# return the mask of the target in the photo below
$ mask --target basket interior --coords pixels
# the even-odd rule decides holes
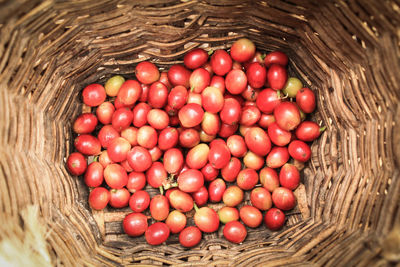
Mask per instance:
[[[398,170],[398,110],[400,75],[399,27],[400,23],[399,6],[393,2],[376,3],[372,1],[335,1],[323,4],[308,0],[276,1],[176,1],[160,0],[137,3],[126,1],[85,0],[65,2],[10,1],[0,4],[0,57],[0,155],[0,198],[1,212],[7,217],[17,216],[21,208],[31,203],[39,204],[42,216],[50,231],[48,239],[52,254],[59,264],[74,265],[77,259],[88,265],[171,264],[192,265],[266,265],[298,264],[335,265],[377,263],[388,263],[382,253],[385,237],[400,218],[400,182]],[[183,55],[192,48],[201,47],[210,50],[229,47],[234,41],[243,36],[253,40],[259,50],[268,51],[279,49],[289,54],[291,72],[317,93],[318,111],[312,119],[327,126],[327,131],[312,145],[313,157],[302,173],[302,186],[297,190],[298,206],[288,214],[288,223],[282,231],[272,232],[263,227],[249,231],[248,237],[242,245],[235,245],[225,240],[221,232],[204,235],[200,245],[192,249],[183,249],[174,235],[165,245],[153,247],[146,244],[143,238],[131,238],[122,233],[121,221],[129,209],[119,210],[91,211],[87,203],[88,190],[82,181],[69,175],[65,168],[65,159],[73,149],[71,123],[82,110],[80,91],[89,83],[104,82],[116,73],[133,79],[135,64],[148,59],[163,68],[182,61]]]

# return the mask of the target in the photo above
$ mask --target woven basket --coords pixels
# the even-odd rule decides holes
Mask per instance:
[[[400,262],[400,133],[399,85],[400,81],[400,3],[396,0],[377,1],[339,0],[334,1],[292,0],[285,1],[193,0],[118,1],[92,0],[63,2],[59,1],[10,0],[0,2],[0,216],[2,221],[14,221],[23,228],[19,213],[26,206],[33,203],[40,206],[40,220],[48,229],[47,243],[53,264],[69,266],[173,265],[302,266],[390,266]],[[87,203],[88,190],[81,180],[69,175],[65,168],[65,159],[73,148],[71,122],[83,110],[80,93],[86,84],[104,81],[116,73],[133,78],[135,64],[148,59],[163,68],[182,61],[183,55],[192,48],[201,46],[207,50],[227,48],[237,39],[244,36],[253,40],[261,51],[282,50],[291,57],[290,70],[318,94],[318,111],[312,119],[327,125],[327,130],[312,146],[313,157],[302,173],[302,184],[296,191],[298,206],[288,214],[288,222],[282,231],[272,232],[263,227],[249,231],[246,241],[238,246],[225,240],[220,232],[205,235],[200,245],[192,249],[185,249],[179,245],[176,236],[170,238],[165,245],[154,247],[146,244],[143,238],[130,238],[122,232],[121,221],[129,209],[118,211],[109,209],[101,212],[91,211]],[[2,224],[0,238],[9,230]]]

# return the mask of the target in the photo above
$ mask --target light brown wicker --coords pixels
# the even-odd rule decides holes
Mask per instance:
[[[7,220],[18,218],[20,210],[32,203],[39,204],[41,217],[49,231],[48,244],[54,265],[76,266],[163,265],[170,264],[190,266],[204,265],[267,266],[389,266],[400,262],[400,179],[399,175],[400,153],[400,89],[400,2],[396,0],[341,0],[329,1],[297,0],[277,1],[202,0],[108,1],[103,0],[65,1],[10,0],[0,2],[0,219]],[[133,77],[135,63],[148,59],[163,67],[182,61],[183,54],[198,45],[207,49],[226,48],[242,35],[251,38],[260,50],[269,51],[281,48],[291,59],[291,71],[318,93],[318,112],[313,118],[327,126],[327,131],[312,145],[313,157],[303,172],[303,185],[296,191],[300,204],[289,216],[287,225],[282,231],[272,232],[263,227],[250,231],[247,240],[241,245],[235,245],[223,239],[221,232],[205,235],[200,245],[192,249],[183,249],[173,236],[166,245],[155,247],[147,245],[143,238],[131,238],[122,234],[121,219],[128,210],[96,212],[90,210],[87,203],[88,191],[81,180],[69,175],[65,168],[65,159],[72,149],[71,121],[82,109],[80,92],[87,84],[105,80],[115,74]]]

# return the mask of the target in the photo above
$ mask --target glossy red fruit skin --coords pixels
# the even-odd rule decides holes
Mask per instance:
[[[131,146],[129,142],[125,139],[121,137],[117,137],[110,142],[107,149],[109,158],[113,161],[116,162],[121,162],[127,159],[127,154],[131,148]]]
[[[205,112],[204,115],[203,120],[201,124],[201,129],[208,135],[215,136],[218,132],[220,129],[220,124],[221,124],[219,116],[216,114],[211,113],[209,112]],[[200,136],[201,138],[201,134],[200,132]]]
[[[201,107],[202,105],[202,99],[201,94],[192,92],[189,92],[187,102],[187,104],[191,104],[191,103],[200,105]]]
[[[211,233],[217,231],[219,227],[219,218],[217,213],[212,209],[208,207],[203,207],[199,209],[195,213],[194,217],[194,221],[197,227],[203,232],[207,233]]]
[[[261,112],[265,113],[266,114],[271,114],[274,110],[276,107],[281,101],[280,97],[278,95],[277,91],[275,91],[269,88],[267,88],[259,92],[256,102],[257,106]]]
[[[274,190],[280,186],[279,181],[278,174],[276,170],[272,168],[268,167],[264,167],[264,168],[260,170],[259,175],[260,182],[264,188],[268,190],[269,192],[273,192]]]
[[[200,140],[200,137],[199,132],[194,129],[190,128],[183,130],[179,135],[179,143],[182,147],[189,148],[195,147],[195,146],[199,144]]]
[[[223,76],[227,73],[232,69],[232,65],[233,63],[231,58],[229,54],[224,50],[220,49],[221,50],[216,50],[211,57],[210,63],[213,71],[216,75]]]
[[[292,190],[282,187],[277,187],[272,193],[272,200],[275,206],[280,209],[283,210],[290,210],[294,208],[296,203],[296,199],[292,191]]]
[[[239,187],[235,185],[232,185],[225,190],[223,196],[223,201],[226,206],[230,207],[234,207],[238,205],[242,202],[244,197],[244,193],[242,189]]]
[[[180,121],[183,127],[189,128],[194,127],[198,125],[202,122],[204,114],[204,111],[200,105],[193,103],[191,103],[184,106],[179,110],[178,115]]]
[[[303,88],[299,90],[296,95],[296,102],[299,107],[303,112],[307,113],[311,113],[315,110],[316,106],[316,98],[314,93],[311,89],[307,88]]]
[[[250,86],[257,89],[263,87],[265,84],[267,77],[267,72],[264,66],[257,62],[253,62],[255,63],[251,63],[247,69],[246,74],[248,78],[248,82]]]
[[[148,227],[147,217],[144,214],[140,213],[136,213],[134,212],[127,215],[126,216],[123,221],[123,228],[125,233],[130,236],[137,237],[135,236],[140,236],[144,234]]]
[[[208,188],[209,198],[210,202],[220,202],[226,189],[226,185],[225,181],[220,178],[217,178],[210,183]]]
[[[257,106],[246,106],[244,107],[243,107],[240,120],[240,124],[243,125],[248,126],[252,126],[256,124],[260,118],[261,117],[261,113]],[[255,102],[250,102],[253,103]]]
[[[147,102],[148,98],[148,94],[149,92],[150,86],[149,84],[145,84],[141,83],[142,92],[138,100],[140,102]]]
[[[163,83],[159,82],[154,82],[150,87],[148,97],[148,101],[147,101],[150,106],[154,108],[162,108],[167,104],[168,98],[169,93],[167,88]]]
[[[181,231],[179,237],[179,241],[182,246],[189,248],[193,247],[199,244],[202,238],[202,234],[198,227],[194,226],[189,226]]]
[[[134,127],[131,126],[121,131],[120,135],[128,141],[131,145],[132,146],[136,146],[137,144],[137,135],[138,129]]]
[[[230,98],[229,99],[225,99],[224,105],[221,111],[220,112],[220,117],[222,122],[229,125],[235,125],[239,122],[241,114],[241,107],[239,103],[236,99]]]
[[[181,85],[187,88],[189,88],[189,83],[191,72],[183,66],[181,65],[172,65],[168,71],[168,78],[170,82],[173,86],[176,86]]]
[[[125,158],[125,160],[119,163],[126,171],[128,173],[133,171],[133,170],[130,166],[127,160]]]
[[[103,167],[104,168],[108,165],[114,163],[109,157],[108,154],[107,150],[103,150],[100,155],[98,159],[100,163]]]
[[[300,174],[296,166],[292,165],[293,164],[285,163],[287,164],[283,165],[280,171],[279,176],[279,182],[281,186],[287,188],[291,190],[295,190],[299,184],[300,182]]]
[[[135,80],[126,80],[121,86],[119,90],[117,96],[118,101],[125,106],[129,106],[134,104],[139,98],[142,93],[142,88],[139,82]]]
[[[170,212],[165,222],[169,228],[171,232],[171,233],[175,234],[180,232],[185,228],[187,221],[186,215],[185,215],[181,212],[177,210],[172,210],[174,211]]]
[[[281,102],[274,110],[274,114],[276,121],[277,124],[283,129],[287,131],[289,131],[293,130],[300,124],[301,120],[300,113],[298,108],[294,103],[290,102]]]
[[[201,170],[202,173],[206,182],[207,180],[208,182],[212,181],[216,179],[219,173],[220,172],[209,163],[207,163]]]
[[[271,230],[275,231],[281,229],[285,222],[285,215],[282,211],[277,208],[270,208],[272,209],[268,210],[266,214],[265,213],[264,221],[267,227]]]
[[[145,148],[150,149],[156,146],[158,140],[158,136],[157,132],[153,127],[146,125],[144,125],[138,129],[137,135],[137,139],[138,145],[139,145]]]
[[[249,67],[251,63],[257,62],[261,64],[262,65],[264,65],[264,57],[261,52],[256,50],[254,56],[250,59],[242,64],[245,69],[249,69],[247,68]]]
[[[318,138],[323,130],[323,128],[320,128],[318,124],[314,122],[310,121],[302,121],[296,129],[295,132],[296,137],[302,141],[307,142],[311,142]]]
[[[220,221],[220,222],[225,224],[231,221],[238,221],[239,219],[239,212],[237,209],[237,208],[225,206],[218,210],[218,214]]]
[[[201,95],[202,97],[202,105],[205,111],[207,111],[211,113],[218,113],[223,107],[224,103],[224,99],[223,94],[218,88],[214,87],[208,87],[203,90]]]
[[[148,244],[153,245],[159,245],[166,241],[168,238],[170,234],[170,230],[169,228],[165,223],[161,222],[156,222],[148,227],[145,233],[145,237]]]
[[[185,171],[181,173],[180,173],[177,180],[179,189],[184,192],[188,193],[192,193],[198,191],[204,184],[204,179],[203,175],[199,170],[195,169],[189,169]]]
[[[113,113],[112,120],[112,126],[119,132],[129,127],[131,124],[133,120],[134,116],[132,112],[129,108],[125,107],[123,107],[118,109]]]
[[[98,106],[105,101],[106,97],[106,93],[104,88],[102,85],[98,84],[90,84],[84,88],[82,92],[83,102],[87,105],[91,107],[95,107]]]
[[[187,212],[193,209],[194,203],[193,198],[189,194],[178,189],[170,191],[170,192],[168,196],[169,202],[173,208],[181,212]]]
[[[273,90],[281,90],[285,85],[288,77],[286,68],[280,65],[274,64],[269,67],[269,68],[267,72],[267,76],[268,82],[270,86]]]
[[[225,84],[226,88],[231,94],[236,95],[240,94],[246,89],[247,85],[247,77],[245,73],[241,70],[237,69],[233,69],[227,74],[225,80]]]
[[[159,109],[154,109],[150,110],[147,116],[147,120],[150,126],[157,130],[162,130],[168,127],[169,123],[169,117],[166,111]]]
[[[110,124],[111,124],[112,116],[115,110],[115,106],[110,102],[104,102],[98,106],[96,110],[96,114],[98,121],[105,125]]]
[[[252,127],[245,135],[245,142],[247,147],[254,153],[260,156],[265,156],[270,152],[271,148],[271,143],[270,139],[267,134],[262,128],[258,127]]]
[[[150,211],[152,218],[158,221],[162,221],[166,219],[168,217],[169,211],[169,202],[167,198],[165,196],[161,195],[156,195],[151,199],[150,204]]]
[[[272,114],[266,114],[262,113],[260,118],[258,122],[258,124],[261,128],[266,129],[273,123],[276,121],[274,115]]]
[[[227,165],[221,169],[221,175],[223,179],[227,182],[234,182],[240,171],[242,167],[241,162],[238,158],[234,157],[231,157],[231,158]]]
[[[311,157],[311,150],[309,146],[309,145],[302,141],[298,140],[294,140],[289,144],[288,149],[288,151],[290,155],[290,156],[299,161],[303,162],[307,162]]]
[[[272,200],[271,193],[266,189],[262,187],[257,187],[252,190],[250,196],[250,200],[252,205],[262,211],[264,211],[270,209],[272,206]]]
[[[67,169],[68,170],[70,174],[78,176],[84,174],[87,168],[87,162],[85,158],[81,153],[78,152],[74,152],[69,155],[66,163]]]
[[[256,48],[254,43],[250,40],[246,38],[241,38],[233,43],[232,48],[231,46],[230,52],[232,59],[233,59],[238,62],[245,62],[251,59],[254,55],[256,51]]]
[[[96,116],[94,114],[90,113],[83,113],[76,118],[73,125],[73,131],[78,134],[88,134],[94,131],[95,127],[97,126],[98,120]]]
[[[289,153],[287,147],[282,147],[276,146],[272,148],[270,152],[266,158],[266,165],[271,168],[278,168],[284,165],[289,159]]]
[[[123,103],[120,102],[119,98],[115,98],[114,103],[115,108],[118,109],[126,107],[130,109],[132,109],[134,106],[134,104],[128,106],[123,104]]]
[[[75,148],[81,153],[84,155],[97,155],[101,153],[101,145],[99,139],[89,134],[82,134],[75,138],[74,143]]]
[[[155,161],[157,162],[153,162],[151,166],[146,172],[147,183],[151,186],[155,188],[158,188],[163,185],[167,182],[168,175],[164,167],[163,163],[159,162]]]
[[[245,100],[255,102],[258,97],[258,95],[261,90],[252,87],[248,84],[246,88],[242,93],[241,95]]]
[[[208,160],[209,150],[210,150],[208,145],[204,143],[200,143],[200,144],[192,148],[187,152],[186,157],[186,163],[190,169],[200,169],[204,167],[207,164]]]
[[[147,61],[143,61],[138,64],[135,69],[136,78],[142,83],[145,84],[150,84],[159,80],[160,76],[160,73],[157,67],[157,66],[152,63]]]
[[[263,218],[262,214],[259,209],[249,205],[246,205],[241,208],[240,208],[239,212],[240,218],[244,223],[246,225],[249,227],[254,228],[258,227],[262,222]]]
[[[148,191],[140,190],[139,190],[130,196],[129,203],[129,207],[135,212],[142,212],[148,208],[150,204],[150,195],[146,192]]]
[[[199,134],[200,136],[200,141],[205,143],[209,143],[215,139],[216,137],[216,135],[212,135],[208,134],[202,129],[201,129]]]
[[[151,107],[147,104],[142,102],[135,105],[135,107],[133,109],[133,125],[136,127],[141,127],[147,124],[147,117],[148,113],[151,109]]]
[[[283,129],[275,122],[273,123],[271,123],[268,127],[268,135],[270,138],[271,142],[278,146],[285,146],[290,143],[292,135],[290,134],[292,133]]]
[[[210,83],[210,78],[211,80],[210,74],[208,71],[203,68],[197,68],[192,72],[189,80],[189,84],[191,91],[197,93],[201,93]]]
[[[152,165],[152,161],[151,156],[147,149],[144,148],[139,146],[135,146],[129,151],[127,155],[127,159],[129,164],[135,172],[143,172],[147,170]]]
[[[171,90],[173,86],[172,85],[169,81],[167,71],[162,71],[164,72],[161,72],[159,80],[161,82],[166,86],[168,90]],[[148,101],[146,100],[141,100],[144,101]]]
[[[212,77],[210,83],[210,87],[214,87],[218,89],[223,95],[225,91],[225,81],[224,77],[219,76],[215,75],[213,76]]]
[[[128,178],[128,182],[126,186],[127,189],[132,193],[134,193],[144,188],[146,184],[146,178],[143,172],[135,172],[133,171],[129,173]]]
[[[192,193],[191,195],[197,206],[200,207],[206,204],[208,200],[208,191],[206,187],[204,186],[203,186],[197,191]]]
[[[226,142],[227,142],[227,145],[233,157],[242,157],[246,154],[247,150],[247,146],[246,145],[243,137],[239,135],[232,135],[230,136],[229,136]]]
[[[170,174],[174,174],[175,175],[179,173],[183,166],[184,162],[183,154],[182,154],[181,150],[180,150],[176,148],[171,148],[164,152],[163,162],[165,170]]]
[[[253,169],[245,169],[240,171],[237,177],[237,184],[241,189],[246,190],[251,190],[258,182],[259,178],[257,172]]]
[[[100,186],[103,182],[104,181],[104,177],[103,175],[104,169],[102,165],[98,162],[97,162],[93,161],[95,162],[90,163],[84,175],[84,180],[85,184],[89,187],[96,187]]]
[[[238,128],[238,124],[236,123],[232,125],[224,123],[221,123],[221,125],[220,129],[218,133],[219,136],[223,138],[227,138],[232,135],[236,132]]]
[[[207,62],[208,58],[208,54],[204,49],[200,48],[196,48],[192,50],[185,54],[184,59],[184,65],[189,69],[196,69],[202,66]]]
[[[243,242],[245,239],[247,235],[247,231],[244,225],[238,221],[230,221],[224,226],[223,233],[224,237],[229,241],[233,243],[239,244]]]
[[[151,156],[152,161],[154,162],[159,160],[163,154],[162,150],[157,146],[153,147],[152,149],[148,150]]]
[[[126,170],[119,164],[114,163],[109,165],[104,169],[104,173],[103,173],[106,184],[111,188],[116,189],[120,189],[127,185],[128,180],[128,176]]]
[[[129,191],[125,188],[120,188],[122,189],[111,189],[110,192],[110,199],[109,204],[111,207],[118,208],[123,208],[127,206],[128,206],[130,195]]]
[[[89,200],[88,200],[90,207],[96,210],[101,210],[105,208],[109,202],[110,200],[110,193],[106,188],[102,187],[96,187],[90,192],[89,196]]]
[[[172,89],[169,93],[168,98],[168,104],[172,109],[177,111],[178,110],[183,107],[186,103],[188,98],[188,93],[187,89],[183,86],[180,85],[173,88]]]
[[[228,147],[225,142],[224,140],[223,143],[218,144],[211,146],[208,156],[208,159],[212,166],[217,169],[220,169],[226,166],[229,162],[231,158],[231,155]]]
[[[267,54],[265,58],[264,59],[264,63],[266,67],[270,67],[272,64],[276,64],[280,65],[284,67],[288,64],[288,58],[286,54],[280,51],[274,51],[272,52]]]

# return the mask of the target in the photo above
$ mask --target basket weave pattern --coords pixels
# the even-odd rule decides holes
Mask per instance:
[[[30,203],[39,204],[41,214],[50,231],[48,242],[56,265],[128,265],[132,264],[223,265],[253,266],[258,264],[276,266],[287,264],[315,266],[388,265],[389,261],[385,247],[386,237],[400,220],[400,179],[399,175],[400,143],[399,125],[400,69],[400,3],[396,1],[325,1],[302,0],[280,1],[196,0],[176,1],[163,0],[147,1],[109,1],[102,0],[66,1],[47,0],[42,2],[21,0],[0,2],[0,219],[17,218],[20,210]],[[272,232],[262,228],[250,231],[245,244],[235,245],[223,239],[221,232],[204,235],[201,245],[191,250],[182,248],[174,237],[166,245],[153,247],[146,244],[143,238],[130,238],[123,234],[120,222],[128,210],[96,212],[90,210],[87,203],[88,192],[83,182],[67,173],[64,160],[72,149],[71,121],[82,111],[80,92],[86,84],[105,80],[116,73],[133,78],[134,64],[147,59],[163,67],[182,62],[183,54],[199,45],[207,50],[226,48],[243,35],[254,41],[258,49],[265,51],[280,49],[291,57],[291,70],[316,92],[318,97],[318,111],[313,119],[327,126],[327,130],[312,146],[313,156],[303,173],[303,185],[296,191],[299,205],[288,217],[288,222],[283,231]]]

